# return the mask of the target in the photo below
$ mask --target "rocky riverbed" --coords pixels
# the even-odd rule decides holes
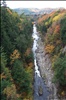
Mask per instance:
[[[38,66],[42,77],[49,90],[50,92],[51,90],[51,94],[49,98],[47,99],[52,100],[58,100],[57,93],[57,84],[52,83],[53,75],[54,75],[52,70],[51,67],[51,62],[48,54],[46,54],[43,42],[42,41],[40,35],[37,43],[36,57],[37,63]],[[39,33],[38,34],[39,36]]]

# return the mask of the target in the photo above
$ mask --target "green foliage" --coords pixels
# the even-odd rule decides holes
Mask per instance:
[[[66,45],[66,16],[65,18],[61,20],[61,38],[63,45]]]
[[[24,53],[25,53],[26,49],[32,45],[32,41],[30,37],[32,36],[32,24],[30,18],[28,21],[28,19],[24,14],[20,16],[19,15],[8,8],[3,8],[2,6],[1,13],[1,43],[2,47],[6,48],[4,50],[6,53],[8,58],[8,62],[10,62],[10,54],[15,50],[13,49],[18,49],[20,51],[21,55],[22,57]],[[21,30],[18,25],[21,25],[19,26],[23,28]]]
[[[7,67],[6,69],[7,60],[4,52],[1,52],[1,88],[0,86],[1,90],[1,98],[2,100],[6,100],[6,96],[3,92],[6,87],[11,86],[12,83],[10,79],[11,79],[10,71],[9,71]]]
[[[1,70],[0,75],[4,70],[5,67],[7,63],[6,53],[5,55],[4,51],[2,47],[0,48],[1,52],[0,50],[1,55],[1,59],[0,57],[1,63]]]
[[[12,75],[14,80],[16,84],[19,89],[20,93],[24,92],[29,93],[30,87],[30,79],[29,75],[25,70],[23,67],[23,64],[18,60],[17,59],[14,63],[12,70]]]
[[[14,46],[13,42],[15,37],[16,37],[16,31],[15,26],[16,28],[15,21],[12,15],[8,13],[7,9],[2,8],[1,11],[1,40],[2,44],[1,44],[5,49],[3,50],[7,53],[8,57],[13,50],[14,50]]]
[[[6,91],[8,88],[8,92],[10,90],[12,90],[12,86],[14,86],[14,89],[16,92],[15,85],[16,85],[18,93],[20,89],[20,91],[21,95],[24,91],[25,92],[28,94],[30,90],[30,80],[29,73],[27,73],[27,72],[23,66],[26,62],[25,61],[25,57],[24,55],[27,49],[27,48],[31,48],[32,44],[32,24],[31,19],[25,16],[24,14],[20,16],[15,12],[12,10],[6,7],[7,8],[1,7],[1,38],[0,36],[1,42],[1,47],[2,45],[1,50],[2,48],[4,49],[0,51],[1,53],[1,77],[2,75],[1,84],[2,82],[1,90],[2,100],[6,100],[6,99],[8,95],[6,92],[4,93],[3,91]],[[15,56],[15,51],[15,50],[19,51],[18,52],[17,51]],[[13,60],[15,61],[11,63],[12,60]],[[19,99],[17,96],[16,100]],[[13,91],[10,92],[12,96],[13,96],[11,92]],[[29,57],[29,58],[33,59],[30,57]],[[16,59],[19,58],[19,60]],[[11,56],[12,54],[12,58]],[[11,74],[12,72],[12,76]],[[14,78],[14,82],[13,81]],[[14,85],[12,84],[14,83]],[[19,56],[21,57],[18,57]]]
[[[44,36],[47,31],[46,25],[44,24],[42,25],[37,25],[37,27],[41,32]]]
[[[52,62],[52,68],[55,68],[53,69],[54,71],[54,82],[57,82],[63,86],[65,86],[66,84],[66,58],[65,54],[66,56],[65,51],[63,54],[62,52],[66,45],[66,10],[62,9],[64,10],[59,10],[55,12],[55,11],[50,14],[44,15],[42,19],[40,18],[39,17],[38,24],[39,22],[38,29],[42,35],[42,37],[44,40],[44,42],[46,53],[49,53],[50,54],[50,58]],[[47,31],[43,30],[46,26],[46,30]]]
[[[25,60],[27,64],[31,62],[33,62],[33,55],[32,51],[29,55],[25,56]]]
[[[59,58],[55,61],[54,66],[55,75],[54,78],[55,82],[58,82],[62,85],[66,85],[66,56],[64,57]]]
[[[16,44],[17,48],[21,51],[19,52],[25,53],[25,52],[27,48],[27,41],[25,37],[25,34],[21,35],[23,34],[20,34],[19,37],[17,37],[15,41],[16,41]]]

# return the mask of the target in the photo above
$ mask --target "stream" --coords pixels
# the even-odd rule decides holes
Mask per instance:
[[[48,87],[47,86],[43,80],[40,73],[39,67],[37,63],[37,62],[36,49],[37,51],[39,44],[38,46],[38,41],[40,38],[37,31],[36,25],[34,23],[33,28],[33,32],[32,36],[34,40],[33,45],[32,52],[33,50],[34,58],[34,64],[35,68],[33,69],[35,69],[34,82],[34,100],[48,100],[49,94],[50,96],[50,91],[48,91]],[[40,85],[42,89],[42,95],[39,95],[39,89]]]

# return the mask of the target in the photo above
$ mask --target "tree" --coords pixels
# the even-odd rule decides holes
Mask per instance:
[[[30,79],[29,75],[25,70],[23,67],[23,64],[18,60],[17,59],[14,63],[12,70],[12,76],[16,84],[17,89],[21,92],[19,93],[23,93],[24,92],[28,94],[30,89]]]
[[[61,31],[60,29],[61,35],[61,39],[64,47],[65,44],[66,46],[66,19],[65,17],[62,21],[61,19]]]
[[[5,8],[7,6],[5,1],[7,0],[3,0],[2,4]]]
[[[1,56],[1,70],[0,74],[3,72],[7,63],[7,58],[5,53],[4,52],[3,47],[0,48],[1,52],[0,50]]]
[[[54,76],[55,82],[59,82],[59,84],[64,85],[66,85],[66,56],[59,58],[55,61],[54,66]]]
[[[26,72],[28,71],[24,69],[26,69],[25,66],[27,64],[25,58],[25,53],[28,48],[31,48],[32,44],[32,24],[30,18],[26,17],[25,15],[21,16],[20,16],[15,12],[9,8],[6,7],[6,8],[2,6],[1,9],[1,38],[0,36],[1,41],[1,45],[4,49],[5,50],[1,52],[1,68],[2,66],[1,73],[1,81],[2,85],[1,88],[1,92],[2,100],[6,100],[7,96],[9,100],[12,99],[14,99],[15,100],[16,90],[17,89],[18,94],[20,91],[20,96],[24,94],[28,94],[30,90],[30,82],[31,84],[30,79],[31,77],[29,76],[30,72]],[[32,56],[30,55],[28,57],[31,61]],[[14,97],[12,94],[12,93],[14,91],[15,93]],[[16,88],[14,88],[14,87],[16,84]],[[19,99],[17,96],[16,100],[18,99]],[[13,87],[14,89],[13,91]],[[7,94],[6,92],[7,90]],[[11,92],[9,92],[10,90]]]

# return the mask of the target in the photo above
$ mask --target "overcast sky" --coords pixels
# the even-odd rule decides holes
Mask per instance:
[[[8,7],[13,8],[11,9],[16,8],[55,8],[62,7],[66,8],[66,1],[17,1],[11,0],[13,1],[6,1]]]

